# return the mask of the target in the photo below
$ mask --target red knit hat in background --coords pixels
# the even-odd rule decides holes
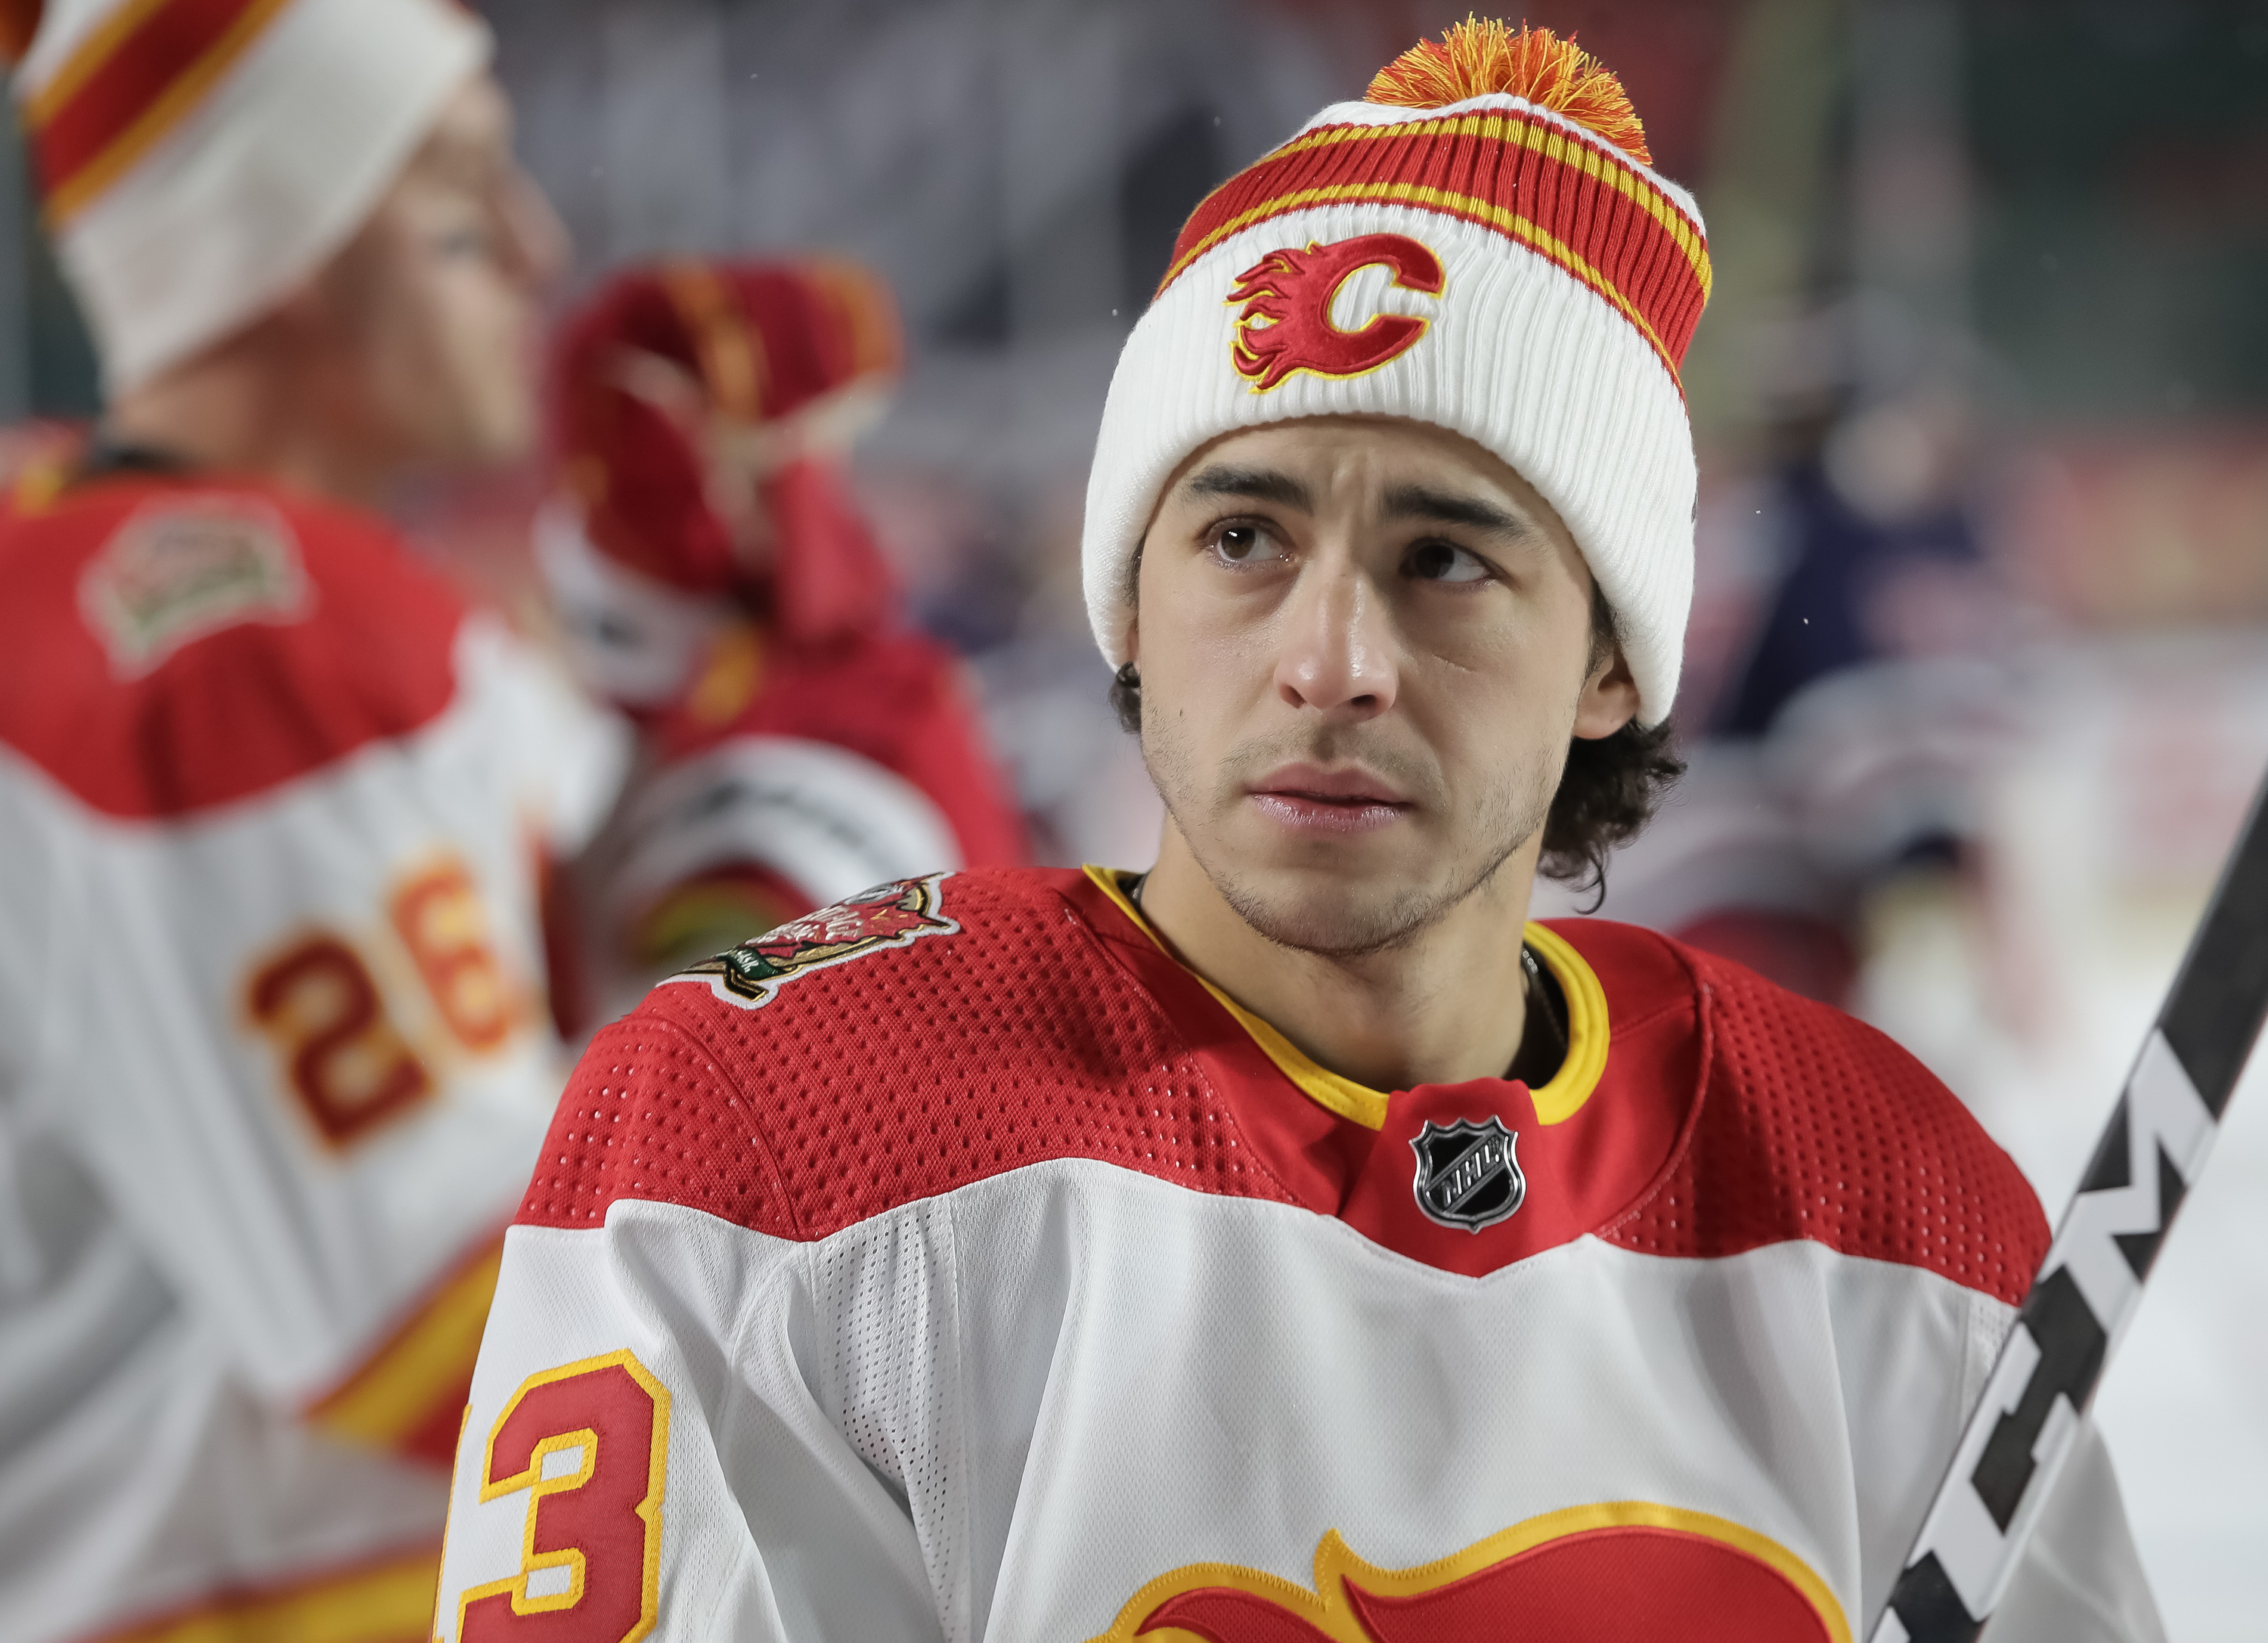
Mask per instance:
[[[538,553],[598,688],[632,705],[652,705],[683,689],[719,607],[730,603],[792,643],[815,642],[871,626],[887,616],[895,591],[892,576],[847,491],[838,465],[851,441],[880,414],[902,364],[902,346],[893,299],[879,277],[847,262],[819,259],[774,262],[674,262],[618,276],[567,320],[555,358],[552,415],[561,495],[538,524]],[[593,659],[590,640],[637,638]]]

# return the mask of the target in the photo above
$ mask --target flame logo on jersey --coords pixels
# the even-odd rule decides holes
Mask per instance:
[[[1381,312],[1358,330],[1342,330],[1332,322],[1332,306],[1342,286],[1359,269],[1376,264],[1392,269],[1395,288],[1439,297],[1446,279],[1439,256],[1420,242],[1399,234],[1380,232],[1334,242],[1275,250],[1239,276],[1226,300],[1243,304],[1231,351],[1233,368],[1253,383],[1253,392],[1267,392],[1300,370],[1336,379],[1360,376],[1381,368],[1410,349],[1429,328],[1428,319]]]
[[[961,926],[941,913],[941,882],[948,874],[938,873],[921,879],[887,882],[794,920],[688,969],[674,980],[707,980],[719,997],[747,1008],[767,1002],[783,984],[809,972],[887,949],[904,947],[923,936],[958,934]]]
[[[1505,1639],[1578,1639],[1592,1643],[1852,1643],[1841,1604],[1815,1571],[1784,1546],[1739,1524],[1703,1514],[1644,1502],[1616,1502],[1576,1507],[1531,1519],[1450,1557],[1408,1569],[1385,1570],[1358,1557],[1333,1530],[1315,1551],[1313,1590],[1263,1572],[1222,1564],[1191,1565],[1151,1581],[1123,1609],[1109,1630],[1089,1643],[1505,1643]]]

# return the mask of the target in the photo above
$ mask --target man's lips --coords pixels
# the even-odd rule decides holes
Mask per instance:
[[[1360,770],[1331,770],[1310,765],[1290,765],[1274,770],[1253,783],[1248,791],[1262,812],[1285,827],[1304,833],[1366,833],[1393,823],[1412,807],[1410,802],[1388,782]]]

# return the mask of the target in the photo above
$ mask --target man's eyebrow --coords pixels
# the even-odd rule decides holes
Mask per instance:
[[[1271,502],[1305,512],[1314,512],[1314,494],[1305,483],[1280,471],[1212,463],[1198,470],[1184,482],[1184,492],[1194,497],[1237,498]]]
[[[1389,488],[1384,498],[1384,516],[1394,520],[1418,520],[1462,525],[1484,531],[1509,535],[1540,537],[1542,534],[1531,520],[1478,497],[1436,490],[1419,484],[1404,484]]]

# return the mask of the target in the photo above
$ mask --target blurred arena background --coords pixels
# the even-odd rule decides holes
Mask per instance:
[[[1664,172],[1695,187],[1708,217],[1718,283],[1686,378],[1703,455],[1699,575],[1680,719],[1691,775],[1657,827],[1615,865],[1601,912],[1672,930],[1872,1019],[1945,1076],[2060,1208],[2268,759],[2268,4],[2213,0],[1535,0],[1526,19],[1573,33],[1624,77]],[[575,294],[624,261],[675,252],[842,251],[883,273],[903,305],[911,364],[893,415],[860,450],[858,480],[922,624],[966,655],[1045,858],[1144,866],[1155,848],[1156,799],[1109,711],[1077,591],[1077,532],[1087,459],[1112,363],[1186,213],[1209,187],[1463,6],[1378,0],[489,0],[527,160],[576,236]],[[2256,1638],[2268,1604],[2268,1081],[2254,1079],[2100,1403],[2170,1633],[2190,1643]],[[94,407],[92,357],[33,225],[20,151],[0,167],[0,419],[18,452]],[[401,516],[470,586],[541,629],[525,533],[542,479],[537,471],[398,500]]]

